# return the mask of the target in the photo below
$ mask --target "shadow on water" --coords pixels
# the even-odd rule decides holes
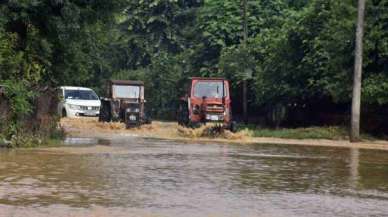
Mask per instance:
[[[16,217],[23,216],[27,213],[31,216],[158,216],[325,216],[384,216],[388,211],[388,153],[381,151],[335,148],[274,145],[231,145],[182,143],[169,141],[133,138],[112,141],[82,138],[67,139],[65,148],[43,150],[0,150],[0,214],[5,213]],[[107,147],[103,152],[85,151],[95,149],[100,146]]]

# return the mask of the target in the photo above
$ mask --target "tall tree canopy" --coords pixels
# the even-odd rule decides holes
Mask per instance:
[[[56,85],[69,83],[80,84],[95,76],[95,66],[100,62],[99,54],[103,52],[104,46],[104,38],[109,30],[109,25],[114,19],[113,14],[120,12],[125,4],[125,0],[111,1],[54,0],[47,1],[41,0],[11,0],[0,3],[0,21],[2,49],[1,57],[11,60],[9,65],[6,61],[2,61],[0,67],[6,68],[0,72],[0,79],[23,79],[34,85],[44,83]]]
[[[247,22],[248,30],[248,48],[242,47],[242,15],[241,2],[234,0],[123,0],[108,1],[94,0],[9,0],[0,2],[0,80],[22,81],[30,86],[55,85],[85,85],[95,87],[101,92],[103,82],[109,78],[141,79],[146,82],[149,107],[158,108],[154,113],[162,116],[168,111],[173,112],[178,98],[183,92],[182,83],[185,78],[192,76],[223,76],[231,79],[235,101],[240,99],[240,83],[247,71],[252,75],[249,85],[249,103],[251,110],[281,106],[297,105],[306,106],[322,101],[335,105],[350,103],[356,12],[356,2],[349,0],[248,0]],[[367,2],[364,64],[363,101],[365,105],[386,105],[388,101],[388,60],[388,0],[375,0]]]

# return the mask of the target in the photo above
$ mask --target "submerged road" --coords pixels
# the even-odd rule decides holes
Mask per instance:
[[[334,216],[354,217],[377,216],[388,216],[388,152],[373,150],[364,150],[328,147],[269,145],[254,145],[200,144],[136,138],[103,140],[69,139],[69,144],[63,147],[29,150],[0,150],[0,217],[109,217],[139,217],[146,216],[179,217],[262,217],[276,217],[309,216],[313,217]]]

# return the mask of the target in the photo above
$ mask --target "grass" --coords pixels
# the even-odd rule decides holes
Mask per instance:
[[[334,126],[316,127],[298,128],[285,128],[275,129],[263,128],[259,128],[252,126],[239,126],[240,129],[248,130],[250,135],[253,137],[269,137],[274,138],[297,139],[318,139],[341,140],[349,140],[349,134],[348,130],[344,127]],[[367,134],[361,134],[362,139],[372,140],[375,138]]]

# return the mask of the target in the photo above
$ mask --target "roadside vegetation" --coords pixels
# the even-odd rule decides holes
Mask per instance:
[[[251,125],[249,126],[240,126],[239,129],[241,130],[245,130],[250,136],[255,137],[269,137],[274,138],[297,139],[318,139],[339,140],[349,140],[349,131],[346,127],[332,126],[313,127],[299,128],[277,128],[279,129],[271,128],[259,128],[255,126]],[[362,134],[361,137],[366,140],[372,140],[377,138],[373,136],[368,134]]]
[[[349,136],[348,130],[338,127],[308,127],[310,128],[282,129],[259,129],[253,130],[253,136],[258,137],[275,137],[280,138],[301,139],[323,139],[340,140],[344,140],[348,139],[348,134]]]
[[[254,124],[264,129],[270,127],[297,128],[301,126],[343,126],[350,110],[357,4],[354,0],[270,0],[248,0],[247,15],[248,38],[247,46],[243,46],[242,7],[240,0],[117,0],[113,1],[43,0],[14,0],[0,2],[0,84],[6,84],[6,94],[0,97],[0,132],[7,141],[26,135],[41,135],[46,138],[58,131],[54,99],[44,94],[55,95],[55,88],[62,85],[77,85],[91,87],[101,94],[107,79],[139,79],[145,82],[147,105],[154,119],[174,119],[178,100],[185,90],[182,84],[186,78],[194,76],[215,76],[228,78],[232,84],[233,110],[237,117],[241,113],[242,81],[248,79],[248,95],[250,118]],[[388,79],[387,73],[388,43],[388,0],[367,1],[362,102],[362,116],[369,120],[362,121],[364,130],[380,134],[387,131]],[[342,138],[348,133],[340,127],[324,128],[290,129],[271,133],[283,137]],[[269,135],[271,130],[254,130],[254,135]]]
[[[30,147],[50,143],[51,139],[61,137],[62,133],[58,125],[59,118],[56,113],[57,93],[56,88],[60,85],[87,85],[101,79],[98,75],[104,70],[101,64],[102,51],[106,49],[106,41],[109,34],[109,25],[113,24],[114,17],[116,12],[121,12],[124,1],[94,1],[90,3],[80,1],[64,0],[48,1],[38,0],[34,1],[17,0],[0,2],[0,85],[5,85],[0,96],[0,132],[7,147]]]

